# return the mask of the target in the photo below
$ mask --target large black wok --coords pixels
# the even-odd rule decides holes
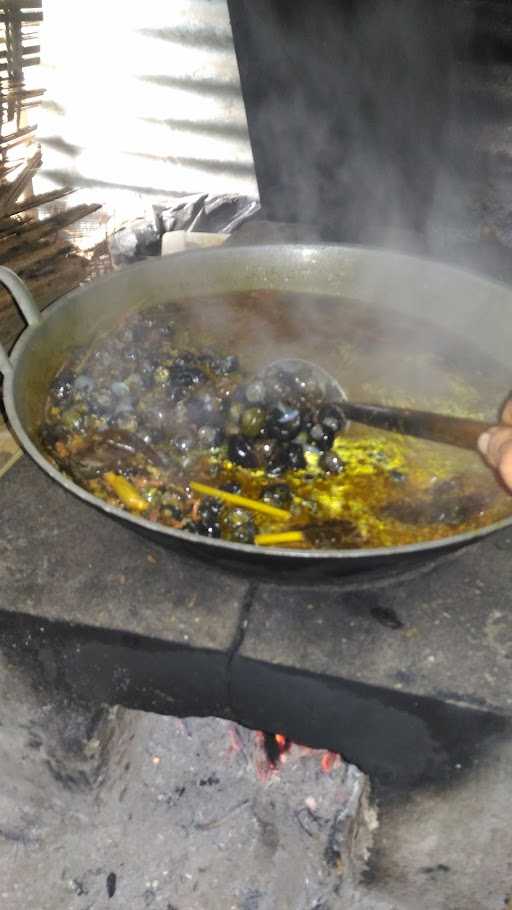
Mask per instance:
[[[344,300],[363,307],[371,303],[375,319],[386,325],[396,317],[419,319],[430,327],[432,342],[446,357],[447,338],[454,339],[454,355],[467,361],[496,363],[497,387],[503,394],[511,384],[507,365],[512,349],[512,289],[439,263],[384,251],[333,245],[308,246],[278,245],[269,247],[237,248],[183,254],[144,262],[80,288],[54,303],[41,316],[22,282],[9,270],[0,268],[0,281],[10,289],[28,324],[9,357],[0,349],[0,369],[4,375],[4,401],[9,420],[23,447],[44,471],[75,495],[165,545],[186,544],[203,557],[209,556],[220,563],[240,560],[261,567],[355,571],[394,563],[429,559],[443,551],[467,544],[511,523],[512,517],[479,530],[416,545],[384,549],[290,551],[282,548],[264,549],[195,536],[188,533],[154,524],[98,500],[50,465],[39,449],[37,434],[49,383],[72,345],[83,345],[91,339],[99,320],[104,327],[129,308],[197,295],[214,295],[263,288],[339,296],[340,318],[321,328],[325,335],[339,334],[340,344],[350,341],[350,324],[344,322]],[[312,311],[301,334],[294,325],[290,342],[284,329],[275,335],[271,345],[254,330],[254,314],[247,314],[251,329],[245,343],[254,363],[264,363],[281,352],[294,353],[319,363],[321,345],[315,337],[315,315]],[[489,422],[495,421],[499,400],[482,380],[481,392]],[[338,377],[351,392],[351,377],[341,363]],[[480,375],[475,365],[474,384],[478,387]]]

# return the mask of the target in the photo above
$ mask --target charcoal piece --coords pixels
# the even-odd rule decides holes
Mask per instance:
[[[399,618],[396,613],[392,608],[388,607],[375,606],[370,611],[371,615],[382,625],[393,630],[397,630],[404,627],[404,623]]]
[[[108,874],[106,881],[106,888],[108,897],[111,898],[115,895],[117,884],[117,878],[116,873],[112,872]]]

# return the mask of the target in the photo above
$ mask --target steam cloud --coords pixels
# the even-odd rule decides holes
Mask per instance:
[[[492,206],[500,239],[507,240],[505,218],[490,184],[496,175],[489,172],[490,128],[498,89],[493,30],[498,34],[506,24],[487,15],[489,4],[440,0],[324,0],[317,4],[304,0],[277,3],[273,0],[232,0],[231,13],[263,205],[270,218],[320,225],[327,239],[411,248],[437,256],[446,256],[447,241],[458,242],[477,239]],[[498,110],[493,128],[504,138],[507,121],[506,112]]]

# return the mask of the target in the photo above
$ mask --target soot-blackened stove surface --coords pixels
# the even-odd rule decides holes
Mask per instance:
[[[91,698],[169,714],[216,714],[237,719],[251,726],[282,732],[299,741],[340,752],[386,782],[430,781],[465,768],[484,742],[506,731],[511,707],[512,622],[509,601],[512,584],[512,533],[505,531],[422,569],[399,576],[331,579],[322,584],[283,582],[277,574],[258,581],[204,564],[187,553],[163,549],[69,495],[24,457],[0,482],[0,510],[4,527],[0,548],[0,607],[4,633],[39,654],[42,673]]]

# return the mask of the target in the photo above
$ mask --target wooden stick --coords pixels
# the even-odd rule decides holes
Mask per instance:
[[[40,166],[42,162],[41,150],[39,148],[34,155],[28,160],[26,165],[16,179],[10,184],[4,188],[4,192],[0,196],[0,216],[3,216],[5,212],[21,194],[35,172]]]
[[[47,91],[43,88],[37,89],[28,89],[20,87],[13,88],[11,83],[9,87],[2,92],[2,101],[11,101],[17,98],[33,98],[41,96]],[[25,85],[22,82],[20,86]]]
[[[34,209],[40,206],[54,201],[76,191],[70,187],[64,188],[37,195],[33,195],[22,201],[17,202],[3,214],[10,216],[15,215],[30,209]]]
[[[22,223],[16,226],[15,234],[4,240],[0,239],[0,261],[4,261],[7,255],[22,246],[42,239],[51,234],[61,230],[101,208],[101,204],[81,204],[70,209],[41,220]]]
[[[19,8],[24,10],[27,9],[42,9],[42,0],[9,0],[9,7]],[[2,3],[1,6],[5,6],[5,3]]]
[[[22,59],[21,64],[23,68],[34,65],[39,65],[40,61],[40,57],[27,57],[22,53]],[[6,62],[0,62],[0,72],[8,71],[10,65]]]
[[[16,146],[21,145],[30,145],[33,140],[33,136],[29,135],[27,136],[22,136],[16,139],[12,139],[8,142],[4,142],[0,137],[0,154],[6,155],[11,152]]]
[[[40,54],[40,45],[23,45],[22,47],[23,55],[34,54]],[[0,51],[0,60],[8,59],[9,55],[8,50]]]
[[[13,219],[9,218],[0,221],[0,234],[5,234],[6,236],[11,234],[13,229]],[[19,221],[18,224],[22,224]]]
[[[35,12],[27,11],[23,10],[19,15],[21,22],[43,22],[43,13],[34,11]],[[0,14],[0,22],[8,23],[9,19],[9,15],[5,13]]]
[[[0,144],[6,144],[19,138],[28,135],[36,129],[36,125],[30,125],[0,137]]]
[[[36,265],[40,266],[44,262],[48,262],[56,257],[63,255],[69,252],[73,249],[72,244],[59,242],[49,245],[45,245],[40,248],[18,256],[8,260],[9,267],[18,273],[22,275],[28,271],[31,271]],[[6,261],[1,260],[4,265]]]
[[[9,174],[19,169],[19,164],[14,163],[8,166],[0,165],[0,191],[6,186],[10,186],[10,182],[4,181],[4,179],[8,173]]]

